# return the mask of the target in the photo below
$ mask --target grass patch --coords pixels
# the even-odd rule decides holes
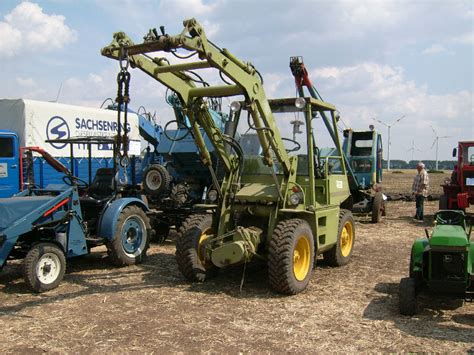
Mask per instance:
[[[431,169],[433,170],[428,170],[428,173],[433,174],[444,174],[444,171],[442,170],[437,170]]]

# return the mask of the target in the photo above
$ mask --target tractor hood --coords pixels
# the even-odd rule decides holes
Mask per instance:
[[[430,246],[443,247],[465,247],[469,246],[469,241],[466,232],[463,227],[455,225],[440,225],[435,227],[432,235],[430,239]]]
[[[274,184],[256,183],[246,184],[236,193],[235,199],[240,201],[255,202],[266,203],[264,202],[277,201],[278,197],[277,191]]]

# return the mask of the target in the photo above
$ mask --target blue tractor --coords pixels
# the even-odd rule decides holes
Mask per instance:
[[[215,190],[213,177],[208,168],[200,160],[199,151],[194,142],[191,128],[187,119],[183,112],[178,96],[174,94],[167,97],[167,103],[173,108],[176,119],[168,122],[160,132],[158,139],[159,143],[152,148],[148,147],[142,162],[142,182],[143,192],[151,209],[158,213],[151,213],[151,222],[155,231],[157,241],[164,240],[168,234],[169,229],[174,226],[177,230],[188,214],[195,212],[203,202],[215,202],[217,195]],[[219,129],[224,132],[228,123],[229,116],[221,111],[221,102],[216,100],[209,103],[208,112]],[[223,172],[219,167],[220,162],[216,151],[202,128],[200,128],[202,134],[216,173],[216,179],[221,181]],[[178,127],[169,129],[174,122]]]
[[[93,181],[87,182],[72,175],[70,170],[45,151],[37,147],[28,147],[25,151],[39,153],[59,174],[63,174],[64,184],[49,185],[45,188],[38,188],[33,184],[29,184],[27,189],[12,197],[0,199],[0,270],[4,267],[8,260],[23,259],[23,273],[26,284],[35,292],[44,292],[57,287],[66,272],[66,259],[88,254],[91,248],[100,245],[106,245],[110,261],[117,266],[124,266],[139,263],[146,257],[151,231],[147,205],[130,189],[117,183],[118,167],[98,169]],[[87,138],[62,140],[71,145],[71,153],[75,144],[114,144],[113,138]]]

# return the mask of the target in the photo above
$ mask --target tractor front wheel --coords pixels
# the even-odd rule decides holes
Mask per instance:
[[[28,252],[23,262],[23,271],[24,279],[29,288],[38,293],[44,292],[56,288],[62,280],[64,276],[66,268],[66,260],[63,251],[56,245],[52,243],[40,243],[33,246]]]
[[[268,274],[271,287],[276,291],[283,294],[294,295],[304,290],[307,286],[311,278],[314,262],[314,239],[313,234],[309,225],[305,220],[299,219],[290,219],[279,222],[276,227],[269,245],[268,256]]]
[[[176,259],[178,268],[185,278],[193,282],[203,282],[207,279],[215,274],[218,270],[216,266],[210,261],[206,259],[203,244],[206,239],[213,234],[212,223],[212,216],[209,214],[196,214],[188,217],[183,223],[180,229],[176,242]]]
[[[352,255],[355,238],[355,233],[354,220],[352,214],[349,210],[345,210],[341,209],[339,217],[339,224],[338,233],[337,237],[336,244],[333,248],[323,254],[324,258],[328,265],[333,266],[342,266],[348,263]]]
[[[416,285],[416,280],[412,276],[407,278],[402,278],[400,282],[399,289],[399,308],[400,314],[410,316],[416,314],[417,308]]]
[[[147,250],[149,246],[150,233],[151,229],[149,219],[145,212],[139,207],[135,206],[128,206],[122,210],[117,222],[114,239],[107,244],[108,253],[112,263],[118,266],[124,266],[137,264],[143,261],[146,256]]]

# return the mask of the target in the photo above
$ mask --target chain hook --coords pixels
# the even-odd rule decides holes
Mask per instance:
[[[126,72],[128,70],[130,62],[128,54],[128,50],[123,46],[121,46],[120,49],[120,58],[119,60],[120,68],[122,72]],[[125,65],[124,63],[125,61]]]

